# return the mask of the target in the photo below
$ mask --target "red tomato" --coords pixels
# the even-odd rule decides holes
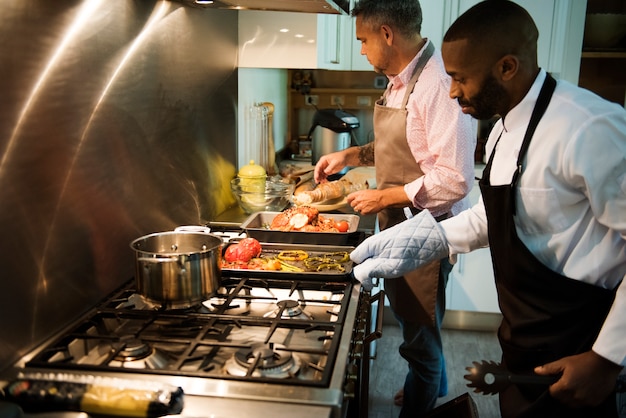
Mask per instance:
[[[252,254],[252,257],[258,257],[261,253],[262,249],[260,244],[259,241],[254,238],[244,238],[239,242],[239,246],[240,245]]]
[[[347,232],[349,229],[349,224],[346,220],[342,220],[335,223],[335,228],[340,232]]]
[[[252,238],[245,238],[238,243],[228,246],[224,254],[224,259],[228,262],[234,262],[238,261],[243,262],[249,262],[252,258],[260,256],[261,251],[261,245],[256,239]]]

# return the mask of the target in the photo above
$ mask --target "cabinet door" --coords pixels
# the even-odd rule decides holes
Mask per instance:
[[[318,38],[317,15],[305,13],[286,12],[250,11],[239,11],[239,29],[239,55],[238,66],[253,68],[317,68],[317,48]]]
[[[430,0],[422,0],[420,3],[422,10],[422,17],[423,15],[421,33],[422,37],[428,38],[434,45],[437,50],[440,50],[443,36],[448,27],[449,19],[445,18],[448,16],[450,8],[450,0],[440,0],[436,1]]]
[[[350,16],[344,15],[318,15],[317,20],[318,35],[317,50],[317,68],[333,70],[351,70],[351,56],[353,31],[353,20]]]
[[[345,15],[335,15],[287,12],[253,11],[239,11],[239,67],[260,68],[296,68],[342,70],[351,70],[351,61],[352,17]]]

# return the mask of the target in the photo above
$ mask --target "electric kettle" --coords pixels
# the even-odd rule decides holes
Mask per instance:
[[[314,115],[313,122],[308,134],[308,138],[311,142],[312,156],[312,164],[315,165],[323,155],[342,150],[351,146],[352,130],[359,127],[359,122],[357,117],[347,112],[337,109],[318,109]]]

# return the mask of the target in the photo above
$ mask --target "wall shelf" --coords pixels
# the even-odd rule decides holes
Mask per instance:
[[[598,51],[586,50],[588,51],[583,50],[581,58],[603,59],[626,58],[626,50],[604,51]]]

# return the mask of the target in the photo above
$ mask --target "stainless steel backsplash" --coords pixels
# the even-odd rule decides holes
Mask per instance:
[[[237,12],[187,8],[175,2],[143,0],[5,0],[0,8],[0,100],[0,281],[0,370],[74,319],[134,275],[134,256],[128,244],[135,238],[153,232],[173,229],[176,225],[204,223],[233,203],[228,182],[235,174],[237,86]]]

